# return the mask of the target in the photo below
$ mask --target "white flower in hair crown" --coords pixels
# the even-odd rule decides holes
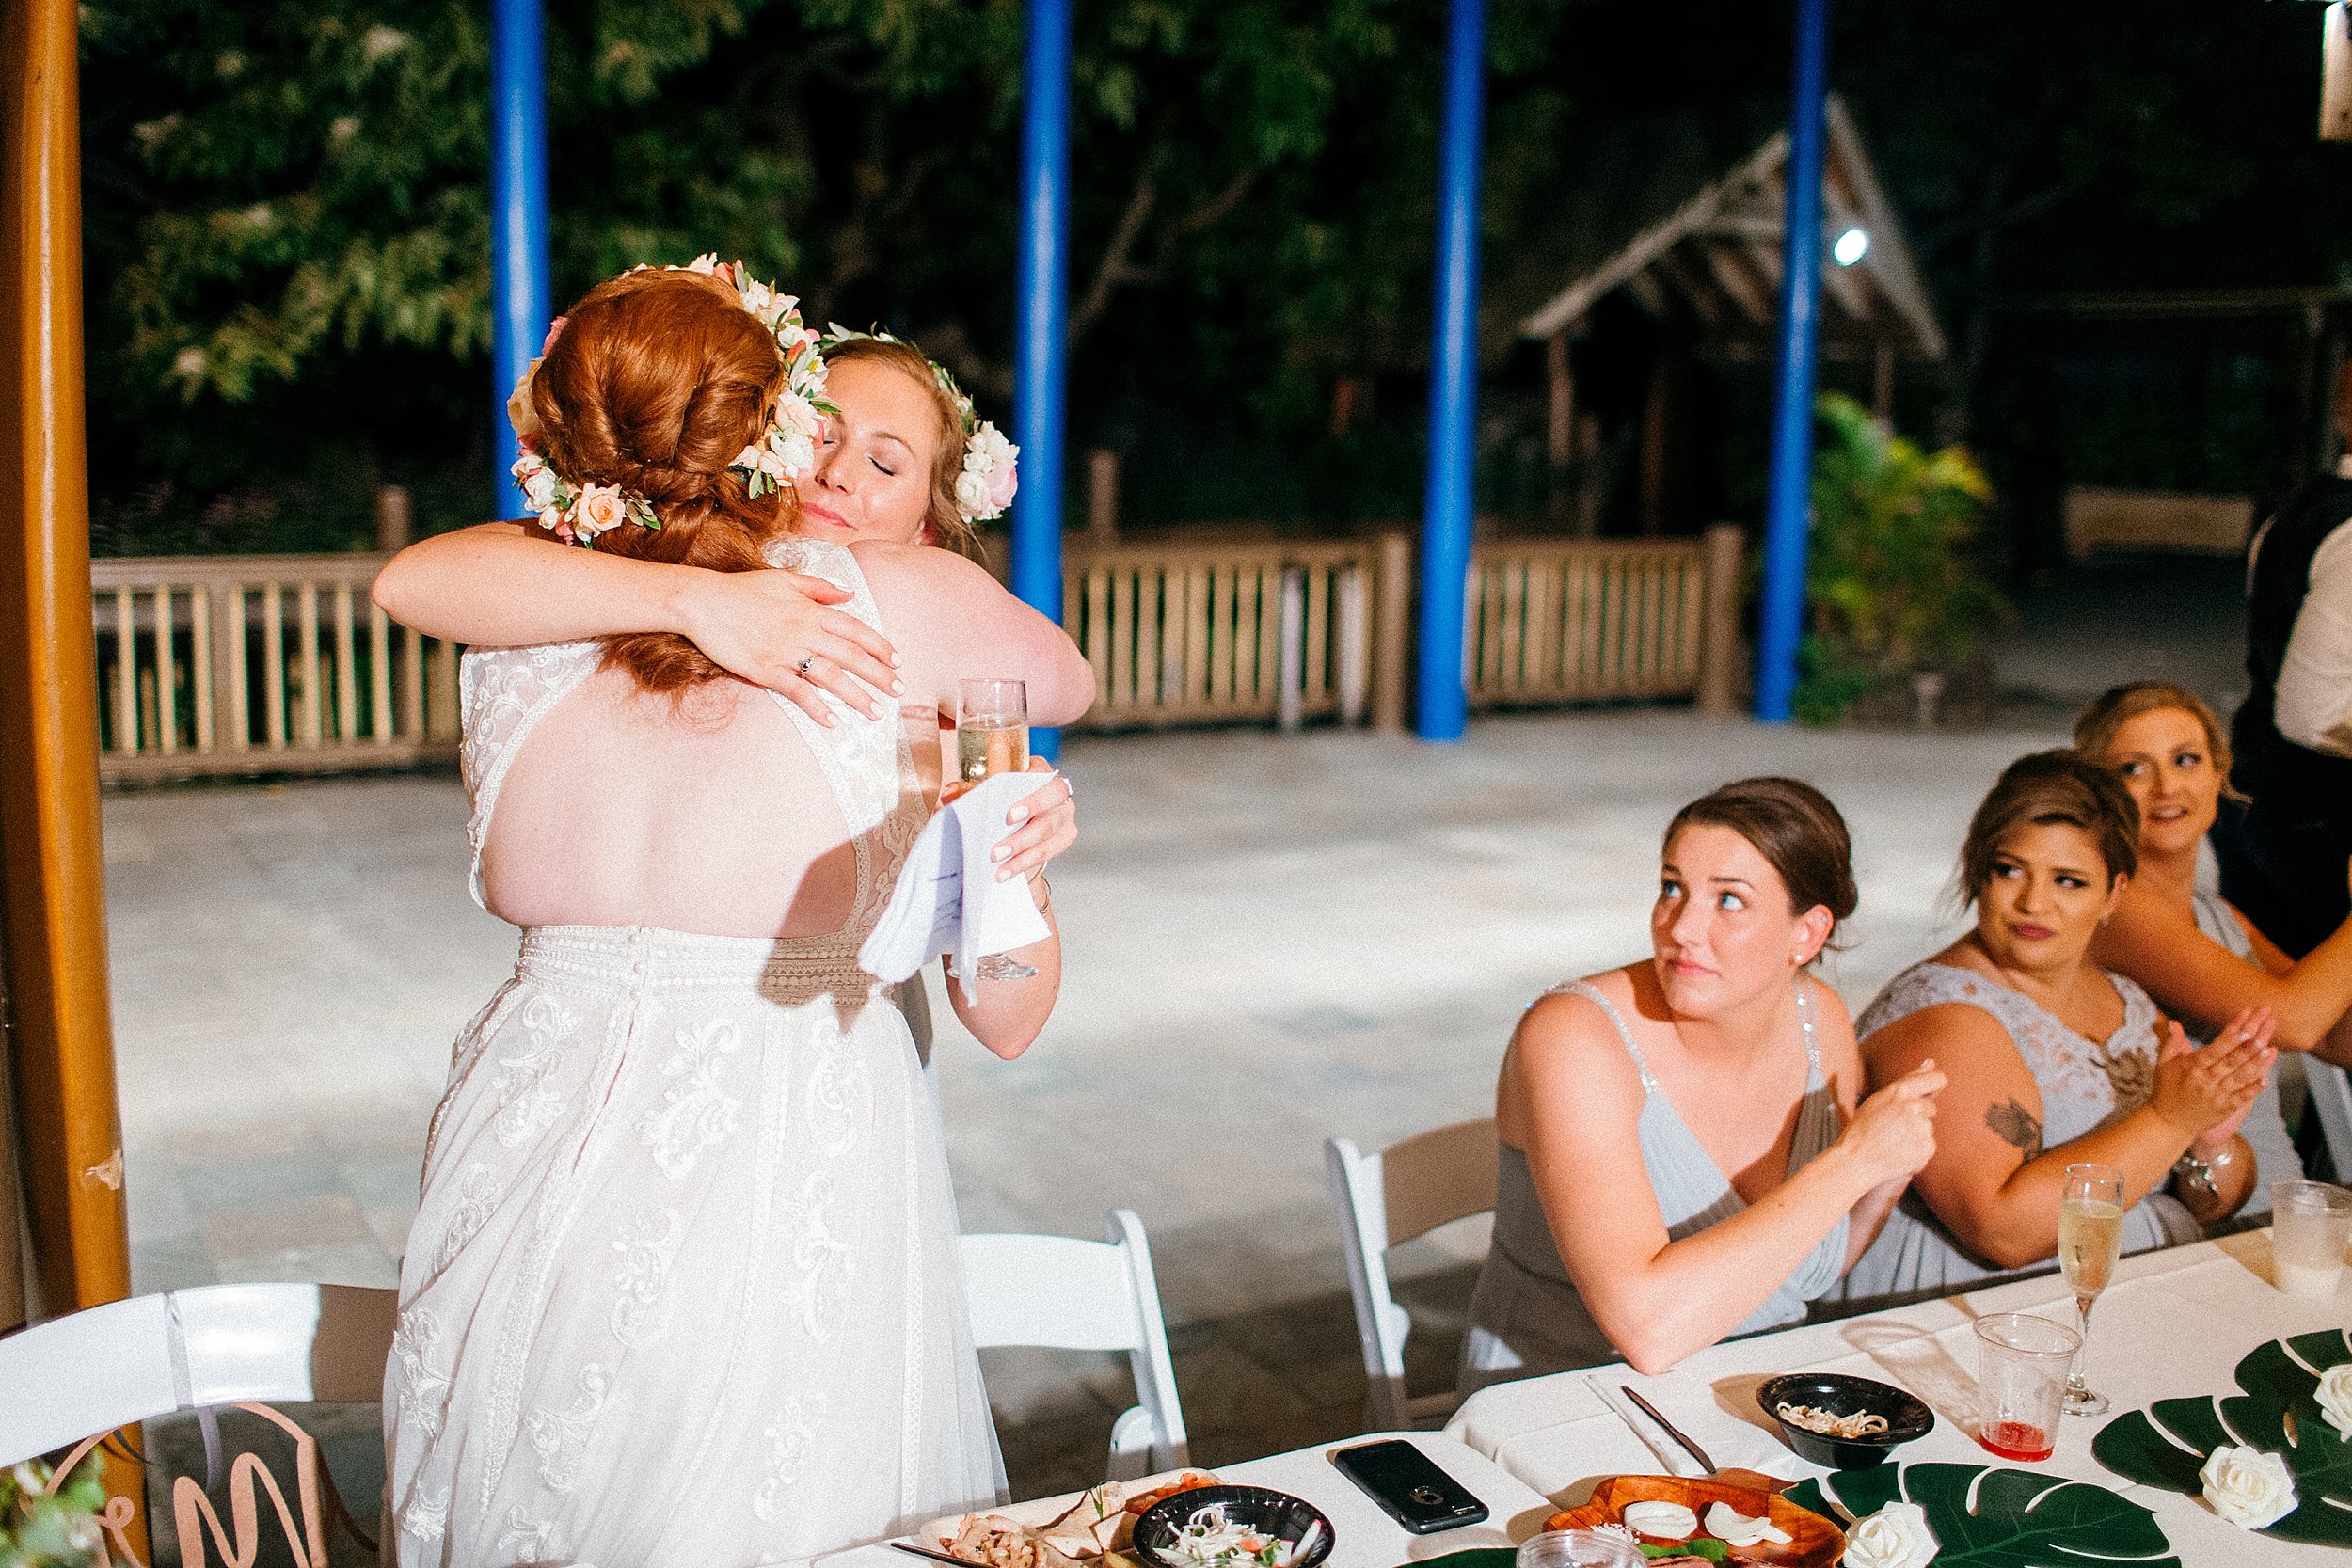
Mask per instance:
[[[748,276],[741,262],[723,263],[708,252],[685,266],[660,268],[711,276],[736,288],[741,307],[773,335],[787,373],[763,433],[728,466],[746,477],[748,492],[755,499],[795,481],[814,467],[816,439],[834,406],[824,400],[825,372],[818,334],[803,325],[797,299]],[[542,431],[531,398],[537,370],[566,325],[560,316],[551,325],[539,357],[532,360],[510,396],[507,409],[522,452],[510,470],[542,525],[560,539],[592,548],[597,536],[626,522],[658,531],[660,522],[651,503],[642,496],[610,485],[577,486],[555,472],[539,452]]]
[[[960,470],[953,487],[958,513],[968,523],[988,522],[1004,515],[1017,492],[1017,461],[1020,450],[993,422],[977,418],[973,403],[945,366],[924,355],[936,382],[957,410],[964,445]],[[846,341],[860,340],[893,343],[923,353],[916,345],[884,331],[855,332],[830,323],[820,344],[827,352]]]

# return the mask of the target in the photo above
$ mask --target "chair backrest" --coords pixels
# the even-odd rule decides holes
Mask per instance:
[[[1498,1179],[1498,1143],[1492,1118],[1481,1118],[1433,1129],[1367,1156],[1345,1137],[1327,1141],[1327,1168],[1339,1215],[1368,1385],[1368,1418],[1375,1430],[1403,1430],[1441,1420],[1454,1405],[1450,1391],[1411,1398],[1406,1388],[1403,1352],[1411,1328],[1409,1314],[1392,1299],[1385,1261],[1386,1251],[1448,1223],[1493,1209]]]
[[[206,1286],[107,1304],[24,1329],[0,1341],[0,1466],[8,1465],[131,1423],[179,1411],[258,1401],[368,1402],[379,1399],[392,1338],[397,1294],[391,1291],[307,1284]]]
[[[2318,1119],[2338,1182],[2352,1182],[2352,1079],[2344,1069],[2306,1053],[2302,1062],[2310,1095],[2309,1103]]]
[[[1134,1212],[1120,1208],[1107,1215],[1108,1242],[1030,1234],[987,1233],[962,1236],[961,1252],[974,1339],[978,1348],[1013,1346],[1128,1352],[1139,1402],[1114,1424],[1109,1465],[1111,1480],[1188,1465],[1188,1446],[1149,1245],[1141,1222]]]

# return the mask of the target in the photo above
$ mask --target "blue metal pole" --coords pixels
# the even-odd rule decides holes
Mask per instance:
[[[516,453],[505,404],[513,387],[540,348],[552,314],[548,266],[544,26],[541,0],[492,0],[490,43],[492,390],[494,515],[501,517],[528,516],[528,507],[507,470]]]
[[[1061,620],[1066,289],[1068,240],[1072,0],[1030,0],[1026,19],[1025,94],[1022,176],[1022,215],[1018,278],[1015,438],[1021,448],[1019,489],[1012,508],[1010,584],[1015,594],[1056,622]],[[1031,752],[1051,758],[1057,753],[1058,732],[1039,728],[1031,733]]]
[[[1798,675],[1797,657],[1804,615],[1822,221],[1821,182],[1825,137],[1826,68],[1829,0],[1798,0],[1778,340],[1778,377],[1763,559],[1755,705],[1756,718],[1767,722],[1788,722]]]
[[[1450,0],[1440,158],[1440,180],[1428,427],[1428,461],[1421,555],[1421,594],[1417,684],[1417,731],[1425,741],[1457,741],[1466,730],[1467,702],[1464,676],[1465,596],[1472,534],[1479,253],[1479,208],[1483,105],[1483,30],[1485,0]]]

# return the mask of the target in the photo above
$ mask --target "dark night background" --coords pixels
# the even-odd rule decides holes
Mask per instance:
[[[92,0],[82,8],[92,461],[99,553],[367,547],[374,484],[408,484],[427,530],[479,518],[489,467],[483,8],[424,0],[225,4],[222,0]],[[1905,366],[1895,412],[1904,434],[1969,442],[1997,485],[1996,553],[2013,576],[2049,558],[2062,487],[2083,483],[2271,496],[2312,458],[2308,384],[2336,322],[2290,308],[2201,321],[2086,318],[2057,296],[2090,292],[2309,288],[2352,284],[2352,149],[2316,142],[2320,7],[2285,0],[1838,0],[1830,68],[1907,229],[1952,347],[1946,364]],[[1245,520],[1311,533],[1417,514],[1442,13],[1441,0],[1123,0],[1081,6],[1075,84],[1071,445],[1120,450],[1132,526]],[[808,299],[812,320],[883,324],[919,338],[1003,416],[1009,388],[1021,8],[1010,0],[551,0],[549,82],[558,301],[627,264],[719,249]],[[1490,10],[1484,241],[1490,281],[1529,233],[1558,220],[1560,173],[1584,137],[1644,114],[1786,98],[1790,7],[1714,0],[1496,0]],[[1769,389],[1762,367],[1713,366],[1681,398],[1669,530],[1758,515]],[[1480,409],[1481,508],[1517,530],[1545,525],[1542,347],[1493,334]],[[1612,304],[1579,350],[1580,390],[1618,446],[1640,410],[1639,357],[1675,329]],[[1867,395],[1867,365],[1830,364],[1823,384]],[[1625,483],[1611,480],[1603,531],[1632,528]],[[1344,435],[1332,406],[1343,377],[1355,385]]]

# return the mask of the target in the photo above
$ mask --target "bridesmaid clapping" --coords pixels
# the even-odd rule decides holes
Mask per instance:
[[[1534,1003],[1512,1038],[1497,1094],[1501,1171],[1493,1244],[1474,1294],[1461,1379],[1464,1393],[1491,1383],[1623,1358],[1647,1373],[1728,1336],[1800,1321],[1867,1243],[1908,1178],[1933,1154],[1939,1070],[1927,1062],[1856,1107],[1862,1069],[1848,1015],[1835,993],[1808,972],[1855,902],[1846,824],[1824,796],[1801,782],[1763,777],[1728,784],[1682,809],[1667,829],[1651,926],[1653,958],[1560,986]]]

